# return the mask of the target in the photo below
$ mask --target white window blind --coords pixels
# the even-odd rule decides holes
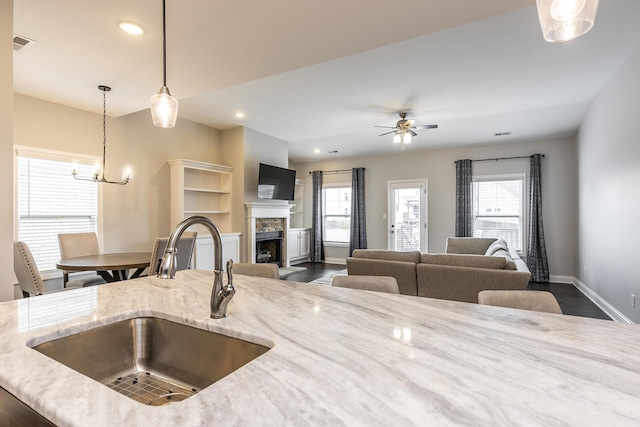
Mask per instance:
[[[351,203],[351,185],[342,187],[327,187],[323,188],[323,218],[324,224],[323,231],[324,233],[323,240],[330,242],[349,243],[350,239]]]
[[[72,177],[71,172],[75,166],[81,176],[91,177],[94,168],[87,164],[78,164],[71,158],[64,160],[58,155],[55,159],[48,159],[43,155],[19,151],[17,155],[17,179],[18,183],[17,202],[17,231],[18,239],[26,242],[32,252],[39,270],[44,271],[55,270],[55,264],[60,258],[57,234],[62,233],[85,232],[98,232],[98,187],[96,183],[76,180]]]
[[[473,188],[474,232],[474,237],[493,237],[503,239],[518,251],[522,251],[524,217],[523,219],[524,203],[523,197],[524,189],[524,176],[518,177],[511,176],[486,178],[480,177],[474,177]]]

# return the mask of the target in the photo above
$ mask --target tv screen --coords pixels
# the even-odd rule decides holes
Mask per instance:
[[[258,198],[261,199],[294,200],[296,170],[292,170],[260,163],[259,167]]]

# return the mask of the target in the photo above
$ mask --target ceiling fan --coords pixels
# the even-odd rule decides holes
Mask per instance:
[[[406,119],[408,113],[404,112],[399,112],[400,119],[394,127],[386,126],[374,126],[377,127],[391,129],[393,129],[380,135],[382,136],[394,133],[393,143],[398,143],[407,144],[411,142],[412,137],[417,136],[417,133],[413,130],[420,130],[438,128],[438,125],[414,125],[416,120]]]

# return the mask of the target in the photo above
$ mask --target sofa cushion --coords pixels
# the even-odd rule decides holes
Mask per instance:
[[[445,252],[455,254],[474,254],[483,255],[491,244],[498,239],[492,238],[481,238],[459,237],[448,237]]]
[[[484,255],[489,256],[494,255],[495,252],[501,249],[505,250],[503,251],[508,251],[508,249],[506,241],[502,239],[498,239],[489,246]]]
[[[505,257],[501,257],[467,254],[423,254],[421,258],[421,263],[440,265],[495,269],[504,269],[507,261]]]
[[[516,264],[515,263],[508,250],[504,249],[497,249],[490,258],[502,258],[505,260],[505,264],[503,268],[509,270],[516,270],[517,268]]]
[[[377,259],[382,260],[397,261],[419,263],[421,253],[418,251],[409,251],[405,252],[399,251],[382,250],[370,249],[355,249],[352,256],[354,258]]]

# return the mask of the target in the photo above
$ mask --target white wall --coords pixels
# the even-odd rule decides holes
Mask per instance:
[[[638,79],[640,72],[640,49],[636,49],[598,95],[593,99],[578,134],[579,204],[579,238],[577,278],[634,323],[640,322],[640,280],[638,276],[638,243],[640,239],[640,144],[637,127],[640,116],[640,86]],[[631,293],[638,297],[636,308],[631,307]]]
[[[0,253],[6,254],[0,261],[0,301],[10,300],[14,298],[13,247],[13,162],[12,158],[13,136],[13,118],[14,114],[13,97],[13,0],[0,0],[0,172],[0,196],[3,202],[0,207]]]
[[[244,130],[244,142],[245,146],[244,155],[244,194],[245,202],[266,202],[257,198],[257,189],[258,181],[259,163],[263,163],[284,168],[288,168],[288,142],[245,127]]]
[[[119,181],[122,166],[128,162],[134,169],[134,180],[125,186],[98,184],[103,186],[103,251],[150,251],[156,237],[168,235],[173,226],[170,222],[170,169],[166,160],[177,158],[183,158],[220,164],[222,158],[220,131],[179,118],[175,128],[165,129],[154,127],[148,109],[118,118],[107,118],[107,178]],[[15,144],[100,156],[102,155],[102,115],[88,112],[21,95],[15,93],[14,140]],[[101,102],[101,95],[96,88],[96,102]],[[7,198],[5,205],[11,207],[12,196]],[[10,154],[6,156],[11,163]]]
[[[573,139],[543,141],[514,143],[443,150],[399,153],[395,155],[377,156],[321,162],[296,164],[298,175],[308,177],[308,172],[314,170],[330,170],[365,167],[365,176],[368,243],[369,248],[387,248],[388,226],[383,214],[387,213],[387,184],[389,180],[428,179],[428,252],[444,252],[446,237],[454,235],[455,219],[455,160],[467,158],[476,159],[517,156],[526,156],[536,153],[546,154],[542,163],[543,205],[544,211],[543,218],[551,275],[574,277],[576,232],[575,220],[577,216],[575,143]],[[529,173],[529,159],[473,163],[474,174]],[[345,258],[349,250],[344,248],[326,248],[326,258]],[[311,185],[305,185],[305,206],[311,206]],[[350,180],[349,174],[329,176],[325,180]],[[311,225],[311,209],[305,209],[304,220],[306,227]]]

